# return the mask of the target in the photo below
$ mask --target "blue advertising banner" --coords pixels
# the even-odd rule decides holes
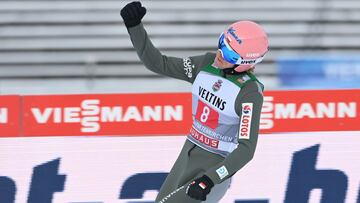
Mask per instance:
[[[134,137],[60,137],[14,138],[0,138],[0,203],[153,203],[156,196],[164,180],[176,159],[186,138],[185,136],[169,136],[163,137],[156,136]],[[235,174],[232,179],[230,187],[219,203],[360,203],[360,197],[360,135],[359,131],[351,132],[317,132],[272,134],[260,135],[254,159]]]
[[[310,57],[304,56],[306,57],[283,57],[278,60],[278,71],[281,88],[300,89],[310,89],[317,88],[315,89],[340,88],[360,88],[360,57],[332,57],[322,56]]]

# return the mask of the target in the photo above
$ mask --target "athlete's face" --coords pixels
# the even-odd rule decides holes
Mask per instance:
[[[216,66],[217,67],[221,69],[232,68],[234,65],[226,61],[222,56],[221,52],[218,50],[216,54],[215,60],[214,62]]]

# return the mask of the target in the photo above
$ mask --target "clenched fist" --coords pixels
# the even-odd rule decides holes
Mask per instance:
[[[130,3],[129,3],[125,6],[122,8],[120,13],[124,21],[126,27],[128,28],[133,27],[141,23],[142,18],[143,18],[146,13],[146,8],[142,6],[141,2],[137,1],[135,1]]]

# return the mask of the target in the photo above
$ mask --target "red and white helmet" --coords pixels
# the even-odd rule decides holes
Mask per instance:
[[[235,65],[239,65],[235,69],[235,71],[240,72],[245,71],[253,67],[258,63],[261,62],[268,50],[269,44],[267,35],[260,25],[254,22],[250,21],[239,21],[230,25],[224,32],[220,37],[219,42],[219,49],[223,55],[224,60],[225,59],[230,57],[225,55],[229,55],[233,58],[227,61]],[[240,57],[234,57],[237,53]],[[220,45],[222,39],[222,42],[224,46]],[[231,51],[236,52],[231,54]]]

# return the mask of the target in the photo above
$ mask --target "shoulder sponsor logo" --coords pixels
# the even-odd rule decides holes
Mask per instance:
[[[8,123],[8,108],[0,108],[0,124],[4,124]]]
[[[242,84],[251,79],[248,75],[243,75],[245,76],[241,76],[240,79],[239,77],[237,81]]]
[[[225,178],[225,177],[229,175],[229,174],[225,166],[222,166],[216,170],[216,172],[221,180]]]
[[[250,139],[250,135],[251,123],[253,107],[253,103],[243,103],[242,106],[242,113],[240,123],[239,135],[239,139]]]
[[[251,79],[248,75],[244,75],[243,77],[242,75],[242,79],[245,81],[247,81]]]
[[[188,78],[192,78],[193,74],[193,70],[195,67],[191,62],[191,60],[188,56],[187,58],[183,58],[183,63],[185,74],[185,76],[186,74]]]

